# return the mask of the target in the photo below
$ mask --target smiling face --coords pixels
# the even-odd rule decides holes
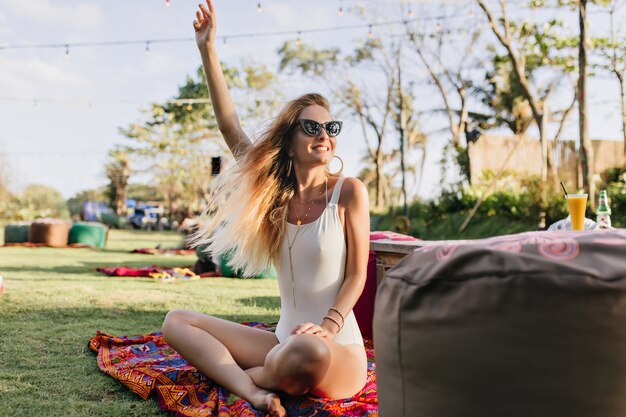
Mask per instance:
[[[295,163],[302,165],[325,165],[329,164],[333,157],[336,146],[336,138],[328,136],[325,130],[321,128],[318,135],[314,136],[310,136],[305,133],[302,128],[298,125],[294,131],[290,153]],[[305,108],[300,114],[298,119],[308,119],[322,124],[333,120],[327,109],[318,105],[312,105]]]

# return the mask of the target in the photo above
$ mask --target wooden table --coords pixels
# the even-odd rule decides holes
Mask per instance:
[[[376,251],[376,270],[377,286],[379,285],[388,270],[396,264],[408,254],[416,249],[437,242],[431,242],[419,240],[413,241],[399,241],[387,239],[378,240],[370,241],[370,250]]]

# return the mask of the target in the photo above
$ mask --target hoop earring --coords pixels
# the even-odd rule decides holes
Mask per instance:
[[[292,159],[294,158],[289,158],[287,170],[287,176],[289,176],[291,175],[292,167]]]
[[[342,173],[344,168],[344,164],[343,159],[336,155],[334,155],[333,158],[337,158],[340,162],[341,163],[341,167],[336,173],[332,173],[327,169],[328,174],[332,176],[340,176]]]

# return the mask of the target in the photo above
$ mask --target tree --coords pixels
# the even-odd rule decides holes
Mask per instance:
[[[382,209],[387,201],[384,197],[392,194],[385,189],[392,186],[392,180],[385,177],[384,170],[394,166],[384,162],[400,161],[400,172],[404,178],[406,170],[401,161],[400,142],[392,144],[388,143],[391,132],[395,130],[399,137],[404,136],[407,151],[425,147],[426,137],[421,131],[417,113],[413,112],[414,95],[409,91],[413,84],[403,85],[399,83],[402,47],[398,45],[385,45],[381,39],[371,36],[354,50],[348,53],[342,53],[337,49],[316,49],[309,45],[286,42],[279,50],[281,70],[314,77],[327,83],[329,90],[334,91],[342,111],[357,119],[360,124],[367,150],[366,163],[371,164],[373,179],[363,178],[364,182],[374,190],[370,194],[375,209]],[[366,67],[376,73],[369,72],[367,80],[359,77],[359,70]],[[380,85],[382,88],[371,88],[372,84]],[[385,151],[385,147],[392,147],[392,151]],[[362,173],[368,172],[366,167]]]
[[[462,135],[467,133],[471,130],[469,116],[469,99],[468,94],[473,84],[466,73],[468,68],[477,64],[478,60],[474,46],[482,35],[483,28],[479,25],[466,39],[465,44],[458,44],[463,41],[455,40],[454,45],[455,49],[463,51],[457,59],[451,58],[444,59],[444,46],[451,43],[451,36],[453,32],[439,29],[434,33],[418,33],[408,22],[404,22],[411,45],[425,68],[443,102],[445,113],[447,117],[453,147],[459,156],[460,168],[462,175],[471,182],[468,146],[464,146],[462,142]]]
[[[204,200],[208,200],[208,190],[211,179],[211,171],[210,162],[211,156],[224,155],[227,151],[216,124],[202,68],[198,68],[195,78],[188,76],[175,98],[163,103],[154,103],[144,115],[144,120],[121,129],[121,133],[133,142],[124,149],[132,157],[136,172],[140,175],[149,175],[172,213],[182,206],[200,210]],[[226,79],[236,103],[244,128],[266,119],[277,108],[280,95],[276,90],[276,76],[264,66],[250,63],[239,68],[222,65]]]
[[[541,93],[533,85],[529,76],[532,72],[533,66],[537,68],[541,65],[549,64],[552,59],[548,59],[550,53],[562,49],[556,46],[567,44],[554,35],[553,28],[559,24],[556,20],[549,22],[540,29],[536,24],[526,23],[517,25],[509,20],[506,7],[506,0],[500,0],[501,10],[501,16],[498,20],[483,0],[477,0],[479,6],[485,13],[492,31],[505,50],[515,78],[516,86],[528,105],[533,119],[538,129],[541,145],[541,177],[543,185],[547,183],[549,167],[555,167],[551,163],[548,151],[548,140],[546,128],[548,123],[547,100],[557,84],[554,82]],[[529,55],[524,53],[529,45],[537,52]],[[565,66],[570,65],[567,60],[557,56],[556,61],[562,60],[561,64]],[[563,111],[565,117],[569,112]],[[532,58],[539,59],[534,63]],[[544,192],[544,201],[547,196]]]
[[[11,175],[10,170],[10,166],[5,155],[0,152],[0,219],[10,217],[9,213],[11,202],[14,197],[10,191],[9,192],[9,187]]]
[[[618,83],[620,88],[620,102],[622,131],[624,146],[624,163],[626,167],[626,68],[626,38],[620,38],[615,26],[614,16],[619,7],[624,4],[623,2],[618,6],[617,2],[612,2],[610,6],[610,38],[599,38],[594,40],[594,46],[605,60],[594,67],[605,71],[614,76]]]
[[[105,166],[106,175],[109,180],[107,188],[107,195],[111,206],[119,217],[126,215],[126,205],[128,181],[131,173],[130,162],[130,158],[127,150],[119,148],[109,152],[110,161]]]
[[[21,218],[31,218],[46,217],[65,218],[69,217],[68,209],[65,200],[57,190],[50,186],[35,184],[30,184],[24,190],[18,198],[20,209],[22,212]]]

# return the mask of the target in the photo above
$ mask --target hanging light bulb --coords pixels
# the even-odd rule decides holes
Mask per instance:
[[[261,2],[259,1],[257,5],[257,9],[256,9],[258,13],[260,13],[264,10],[263,9]]]
[[[228,46],[228,42],[226,37],[223,38],[222,46],[223,48],[227,48]]]
[[[298,35],[295,41],[296,46],[300,46],[302,42],[301,39],[301,32],[298,32]]]
[[[343,16],[344,10],[343,12],[343,7],[340,6],[339,11],[338,9],[338,14],[339,16]]]
[[[436,31],[439,32],[441,31],[443,27],[441,23],[439,22],[438,21],[435,27]]]
[[[168,7],[169,7],[171,2],[169,1],[171,0],[166,0],[165,2],[165,6]]]
[[[69,59],[69,55],[70,53],[69,49],[69,45],[66,44],[65,47],[65,58],[68,59]]]
[[[145,55],[150,55],[150,42],[148,42],[150,41],[146,42],[145,49]]]
[[[407,15],[410,19],[411,18],[415,15],[414,14],[411,6],[410,5],[407,13]]]
[[[369,39],[373,38],[373,36],[372,25],[370,24],[369,26],[368,35],[367,35]]]

